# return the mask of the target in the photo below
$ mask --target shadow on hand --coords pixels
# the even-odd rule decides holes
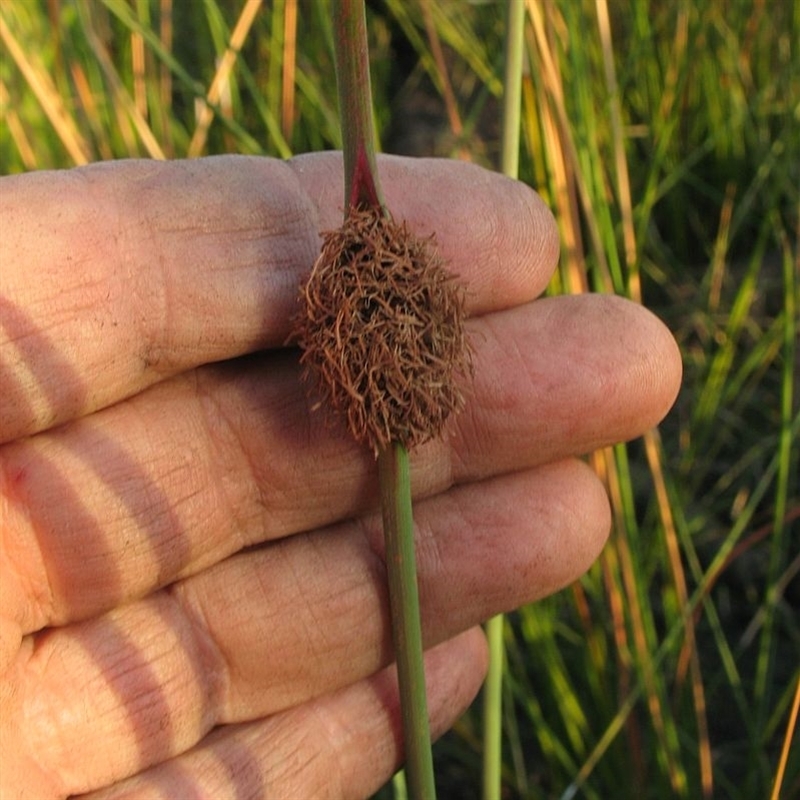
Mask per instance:
[[[189,540],[164,490],[151,479],[123,441],[110,437],[94,417],[77,420],[0,447],[0,457],[9,507],[17,506],[40,551],[45,575],[33,577],[39,596],[17,599],[17,607],[3,610],[23,628],[22,633],[44,643],[65,623],[70,623],[72,640],[80,643],[123,709],[118,725],[121,739],[134,735],[136,752],[125,759],[139,769],[158,763],[187,744],[177,742],[174,715],[163,681],[132,638],[109,613],[80,623],[98,611],[90,601],[100,590],[110,609],[125,598],[125,581],[114,556],[121,547],[93,514],[81,494],[81,477],[90,477],[109,494],[104,508],[135,522],[150,545],[144,556],[152,562],[154,588],[161,585],[159,575],[178,575],[191,557]],[[50,389],[47,398],[54,415],[65,403],[71,408],[84,408],[92,390],[76,373],[52,339],[24,311],[0,297],[0,322],[17,364],[0,361],[0,381],[4,394],[3,405],[18,417],[28,395],[19,375]],[[256,757],[243,746],[226,749],[224,759],[234,796],[244,798],[264,794]],[[181,641],[181,631],[173,625],[175,635],[186,654],[182,662],[197,673],[189,679],[201,686],[209,683],[202,673],[203,665],[191,641]],[[170,770],[170,796],[185,798],[202,796],[191,775]],[[91,686],[70,686],[63,691],[67,704],[82,696],[91,698]],[[75,742],[80,733],[63,730],[55,734],[61,741]],[[25,533],[11,530],[6,531],[7,541],[24,543]],[[78,792],[102,787],[90,775]],[[79,764],[69,766],[72,774],[83,774]],[[134,537],[132,547],[140,547],[144,537]],[[45,674],[43,680],[57,680],[61,677]]]

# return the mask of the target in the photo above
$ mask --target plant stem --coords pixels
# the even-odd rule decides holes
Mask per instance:
[[[504,80],[501,157],[501,170],[504,175],[518,179],[520,134],[522,82],[524,57],[524,32],[525,10],[524,4],[512,0],[508,0],[504,57]]]
[[[489,650],[489,665],[483,693],[483,800],[499,800],[501,794],[502,776],[502,697],[505,656],[503,639],[504,615],[497,615],[488,621],[486,628]],[[501,169],[503,173],[513,178],[518,178],[521,91],[523,59],[524,3],[508,0],[504,59],[505,63],[502,131]]]
[[[502,780],[502,702],[503,676],[505,657],[503,642],[504,615],[493,616],[485,625],[489,651],[489,665],[483,691],[483,749],[482,794],[483,800],[499,800]]]
[[[409,460],[406,448],[399,444],[394,444],[379,454],[378,463],[393,635],[401,697],[407,780],[412,798],[435,798],[435,789],[422,653],[422,640],[414,545]]]
[[[375,158],[376,140],[373,122],[371,84],[369,68],[369,59],[364,0],[335,0],[333,7],[337,85],[343,145],[346,207],[363,205],[386,208],[380,187]]]
[[[407,449],[397,442],[379,452],[378,466],[390,601],[391,621],[401,703],[407,779],[410,795],[415,800],[435,800],[435,789],[426,693],[418,589],[417,584],[409,461]],[[337,81],[344,150],[345,198],[346,207],[367,205],[380,208],[388,215],[377,174],[365,10],[364,0],[333,0]]]

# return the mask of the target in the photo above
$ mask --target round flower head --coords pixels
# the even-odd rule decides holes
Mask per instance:
[[[293,338],[303,350],[301,362],[314,377],[322,400],[344,417],[353,436],[377,452],[394,441],[410,448],[440,434],[449,415],[464,405],[456,377],[470,372],[470,354],[464,332],[465,305],[464,290],[447,271],[430,238],[420,239],[374,208],[351,208],[341,229],[324,234],[322,250],[301,293],[304,306],[294,320]]]

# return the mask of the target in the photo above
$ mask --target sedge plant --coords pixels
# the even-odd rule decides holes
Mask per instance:
[[[482,795],[484,800],[500,800],[502,785],[502,716],[503,676],[505,665],[505,656],[503,640],[504,618],[502,614],[489,619],[486,628],[490,657],[483,698],[484,708]],[[507,176],[516,179],[518,175],[520,134],[520,108],[521,104],[525,9],[522,3],[509,0],[507,7],[504,58],[504,78],[501,159],[501,170]]]
[[[419,597],[417,583],[408,449],[439,434],[449,415],[464,403],[455,378],[467,371],[468,353],[463,325],[465,310],[464,290],[447,271],[431,240],[418,238],[391,217],[382,193],[376,165],[364,0],[338,0],[333,3],[337,81],[343,137],[346,211],[342,227],[325,235],[322,250],[302,291],[303,307],[296,318],[294,335],[303,351],[301,361],[310,371],[325,402],[344,417],[355,440],[371,447],[377,459],[386,554],[391,618],[401,699],[407,778],[412,799],[433,800],[435,788],[425,683]]]

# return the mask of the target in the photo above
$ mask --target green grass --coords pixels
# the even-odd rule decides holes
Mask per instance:
[[[557,214],[565,252],[549,291],[612,291],[646,303],[671,325],[684,354],[685,382],[677,405],[657,433],[591,457],[608,486],[615,516],[611,543],[586,577],[567,591],[508,617],[503,797],[514,798],[751,798],[771,797],[800,671],[800,506],[798,383],[798,230],[800,226],[800,14],[795,3],[694,1],[616,3],[539,0],[528,4],[519,176],[540,191]],[[97,159],[237,152],[277,155],[341,146],[332,77],[333,41],[326,2],[303,0],[292,44],[292,0],[269,1],[249,22],[239,0],[1,0],[0,169],[5,173],[60,167]],[[377,124],[390,149],[433,152],[499,167],[503,6],[462,0],[371,1],[370,28]],[[442,797],[476,796],[480,784],[481,710],[478,705],[436,747]],[[800,795],[800,747],[789,750],[780,797]],[[241,40],[208,96],[235,30]],[[212,111],[207,127],[198,124],[205,101]],[[414,138],[398,122],[415,118]]]

